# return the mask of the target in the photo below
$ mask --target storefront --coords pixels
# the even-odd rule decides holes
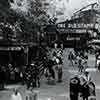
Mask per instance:
[[[24,48],[20,46],[14,46],[2,47],[1,45],[0,50],[0,64],[3,65],[8,65],[10,63],[15,66],[20,66],[25,64],[26,62],[24,50]]]

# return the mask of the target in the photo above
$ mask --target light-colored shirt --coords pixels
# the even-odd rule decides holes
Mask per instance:
[[[20,93],[17,93],[17,95],[15,95],[14,92],[11,96],[11,100],[22,100],[22,97]]]
[[[87,76],[83,74],[81,75],[86,81],[90,82],[88,81],[91,81],[91,75],[89,73]]]

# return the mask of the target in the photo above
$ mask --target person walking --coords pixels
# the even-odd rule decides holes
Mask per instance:
[[[39,88],[40,86],[40,74],[39,76],[40,72],[38,66],[34,65],[35,71],[35,73],[33,74],[35,82],[35,86]]]
[[[62,64],[59,64],[58,67],[58,82],[62,82],[63,71],[62,70]]]
[[[87,82],[90,82],[91,80],[91,76],[89,72],[85,71],[84,74],[85,77],[84,77]]]
[[[73,63],[74,57],[74,56],[72,52],[70,50],[69,56],[68,54],[68,59],[70,62],[70,66],[74,66],[74,61]]]
[[[0,66],[1,67],[0,70],[0,90],[3,89],[4,89],[5,79],[5,74],[4,67],[2,66]]]
[[[85,83],[81,86],[82,88],[82,92],[83,100],[88,100],[88,96],[92,93],[89,93],[94,91],[92,90],[93,88],[91,83],[91,76],[89,72],[85,71],[83,75],[84,80],[85,78]],[[89,88],[89,83],[90,85],[91,87],[90,86]],[[92,89],[90,89],[90,88],[92,87]],[[87,91],[87,92],[86,93],[86,91]]]
[[[82,60],[80,58],[79,63],[78,67],[80,73],[81,71],[81,74],[84,70],[84,66],[82,64]]]
[[[73,76],[70,80],[70,85],[69,83],[70,87],[69,85],[70,89],[70,100],[78,100],[78,98],[80,87],[80,81],[78,77],[76,75],[74,78]]]
[[[53,68],[54,64],[54,61],[49,59],[47,62],[47,68],[48,68],[51,75],[54,80],[55,80],[55,72]]]
[[[57,73],[58,82],[62,82],[62,77],[63,73],[62,68],[62,62],[63,64],[61,57],[58,57],[58,55],[55,59],[56,65],[55,69],[57,70],[54,72],[58,72]]]

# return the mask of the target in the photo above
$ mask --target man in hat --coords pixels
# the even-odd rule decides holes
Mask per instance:
[[[89,82],[91,81],[91,76],[88,71],[86,71],[84,72],[86,81]]]

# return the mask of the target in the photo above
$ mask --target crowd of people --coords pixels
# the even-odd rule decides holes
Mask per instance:
[[[27,88],[34,87],[32,88],[36,87],[40,87],[40,75],[39,77],[40,73],[38,66],[35,64],[31,64],[26,67],[24,72],[23,73],[23,81],[25,85],[26,83],[27,87]]]
[[[55,85],[56,83],[57,82],[62,82],[63,80],[63,61],[61,57],[54,54],[52,58],[53,59],[48,59],[47,57],[43,57],[45,58],[41,60],[43,61],[35,61],[31,63],[20,68],[21,67],[15,67],[11,64],[9,64],[6,66],[2,65],[0,68],[0,84],[0,88],[5,87],[3,86],[7,83],[17,82],[21,82],[22,84],[26,84],[27,88],[27,89],[31,89],[29,88],[32,87],[32,89],[36,87],[40,88],[40,80],[42,75],[44,75],[47,80],[48,84],[53,81]],[[78,73],[77,74],[74,78],[78,80],[80,82],[79,86],[81,86],[79,90],[80,92],[81,90],[84,99],[82,100],[88,100],[86,99],[87,95],[85,95],[84,90],[88,90],[87,91],[89,90],[88,82],[91,85],[90,83],[92,82],[90,73],[86,71],[86,67],[87,68],[89,67],[87,63],[88,59],[88,54],[86,52],[82,51],[76,52],[78,51],[70,51],[70,53],[68,55],[69,65],[68,67],[76,68],[78,69]],[[14,93],[11,98],[18,98],[16,97],[17,95],[19,99],[20,98],[22,97],[19,95],[17,90],[14,90]],[[74,91],[74,89],[73,82],[75,82],[76,81],[71,81],[72,83],[69,85],[72,86],[71,91]],[[71,100],[78,100],[76,99],[70,96]],[[75,86],[75,91],[76,93],[76,89],[77,90]],[[86,86],[88,87],[83,87]]]
[[[85,69],[89,67],[87,63],[88,59],[88,54],[87,56],[86,52],[83,51],[77,52],[70,51],[68,58],[70,63],[69,62],[69,67],[73,66],[71,67],[75,68],[76,67],[78,71],[78,72],[74,74],[72,78],[70,80],[70,100],[81,100],[79,99],[86,100],[91,100],[88,98],[92,98],[90,99],[93,100],[91,99],[96,100],[95,97],[96,99],[95,85],[94,81],[92,79],[90,72]]]
[[[21,73],[18,67],[15,67],[11,64],[7,64],[9,65],[1,65],[0,68],[0,83],[5,84],[7,84],[15,82],[20,81],[21,77]]]
[[[0,83],[2,83],[1,87],[6,83],[12,82],[10,83],[17,82],[21,82],[22,84],[26,84],[27,86],[27,88],[34,87],[32,88],[36,87],[40,87],[40,79],[43,74],[49,83],[52,79],[55,82],[62,82],[63,74],[63,62],[62,58],[54,53],[54,54],[52,58],[53,59],[47,59],[49,58],[45,57],[44,58],[41,62],[41,64],[39,61],[35,62],[30,63],[32,64],[26,65],[24,66],[20,68],[21,67],[15,67],[11,64],[8,64],[8,66],[1,66],[0,69]],[[69,67],[72,66],[74,68],[77,64],[78,72],[81,73],[85,73],[86,68],[88,68],[88,64],[87,63],[88,57],[86,53],[86,52],[81,51],[77,52],[74,51],[73,53],[71,50],[68,56],[68,59],[70,63],[69,66]]]
[[[4,66],[4,65],[0,67],[0,89],[3,89],[5,84],[12,84],[13,82],[13,84],[17,83],[26,84],[29,89],[29,87],[31,84],[33,87],[39,87],[39,76],[38,78],[39,73],[38,69],[36,65],[33,65],[31,64],[20,67],[15,67],[11,64],[8,64],[8,66]],[[38,86],[37,85],[38,83]]]
[[[75,67],[77,64],[78,71],[81,72],[85,71],[86,68],[88,68],[88,64],[87,63],[88,57],[87,53],[83,51],[77,52],[74,51],[73,53],[71,50],[68,56],[68,60],[70,61],[69,66]]]
[[[58,82],[62,82],[62,78],[63,72],[62,67],[63,69],[62,60],[60,57],[54,56],[52,60],[49,59],[48,61],[49,61],[46,66],[45,71],[45,76],[46,76],[48,81],[52,80],[56,81],[57,79]],[[57,78],[56,76],[57,74]]]
[[[96,99],[95,84],[91,78],[90,73],[86,71],[85,72],[77,75],[74,75],[74,77],[70,79],[70,100],[82,100],[80,99],[85,100],[96,100]]]

